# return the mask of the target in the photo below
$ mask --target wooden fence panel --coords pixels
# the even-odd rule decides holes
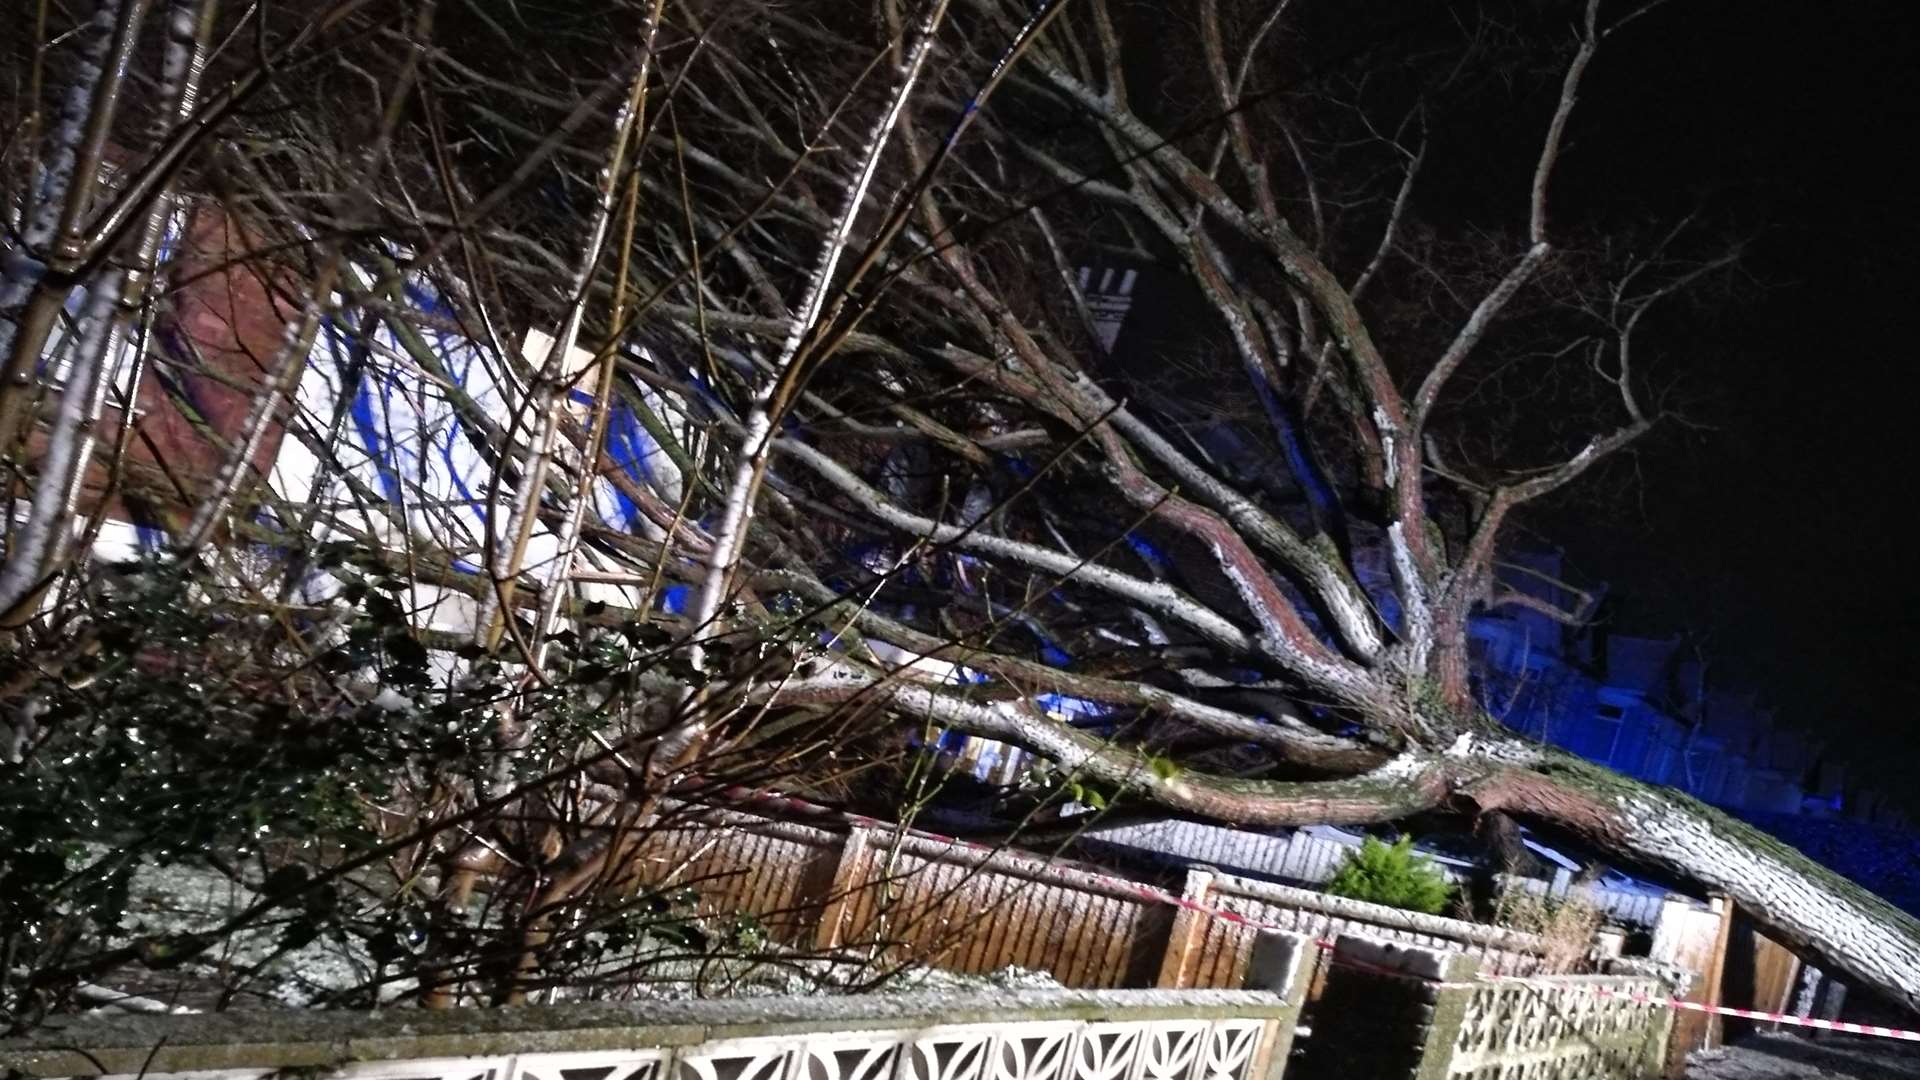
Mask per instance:
[[[657,887],[684,885],[695,890],[702,915],[746,914],[758,919],[774,939],[827,951],[868,947],[877,972],[898,964],[925,964],[965,973],[987,973],[1013,966],[1049,973],[1067,987],[1238,988],[1244,984],[1256,933],[1255,928],[1149,898],[1122,880],[1012,850],[990,852],[933,838],[854,828],[846,837],[823,829],[710,810],[656,832],[639,855],[643,880]],[[1489,973],[1532,974],[1542,970],[1546,944],[1533,934],[1398,910],[1305,890],[1196,870],[1188,872],[1186,900],[1324,941],[1349,933],[1472,955]],[[1312,973],[1317,986],[1325,967],[1317,963]]]
[[[1158,971],[1174,919],[1171,907],[1145,898],[1113,881],[1014,851],[985,852],[917,837],[898,837],[857,830],[830,891],[838,897],[821,926],[816,945],[826,948],[872,945],[891,963],[918,962],[966,973],[986,973],[1014,966],[1048,973],[1069,987],[1116,987],[1152,985]]]
[[[710,812],[657,830],[642,844],[633,864],[640,884],[657,889],[689,888],[696,897],[696,911],[705,918],[746,915],[758,921],[773,939],[789,943],[810,940],[828,902],[833,874],[840,861],[844,838],[825,830],[731,813]]]
[[[1655,961],[1676,965],[1691,973],[1693,977],[1684,999],[1693,1003],[1719,1005],[1720,984],[1731,921],[1726,899],[1716,897],[1705,910],[1683,900],[1670,900],[1656,928],[1650,954]],[[1668,1077],[1684,1076],[1687,1054],[1717,1045],[1722,1025],[1719,1016],[1695,1011],[1682,1011],[1677,1015],[1669,1048]]]
[[[1735,905],[1730,932],[1721,990],[1721,1005],[1756,1011],[1786,1013],[1793,1011],[1793,1000],[1800,976],[1801,960],[1793,951],[1767,935],[1760,924]],[[1777,1029],[1779,1025],[1728,1017],[1723,1020],[1727,1041],[1731,1042],[1756,1029]]]

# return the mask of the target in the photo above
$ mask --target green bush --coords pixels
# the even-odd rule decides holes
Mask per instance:
[[[1446,909],[1453,890],[1437,866],[1425,857],[1412,851],[1412,838],[1406,835],[1390,846],[1369,835],[1358,850],[1350,853],[1336,872],[1326,890],[1328,894],[1436,915]]]

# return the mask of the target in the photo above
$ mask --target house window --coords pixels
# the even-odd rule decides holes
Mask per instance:
[[[1589,744],[1585,756],[1604,764],[1614,765],[1616,755],[1620,749],[1625,709],[1618,705],[1602,703],[1596,705]]]

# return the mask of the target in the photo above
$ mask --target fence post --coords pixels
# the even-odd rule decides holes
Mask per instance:
[[[827,891],[815,938],[815,947],[823,951],[837,949],[844,943],[842,939],[843,925],[850,910],[857,907],[858,894],[866,887],[873,851],[868,830],[856,827],[849,832]]]
[[[1161,969],[1155,985],[1160,988],[1183,988],[1189,986],[1196,951],[1203,941],[1208,917],[1191,907],[1182,906],[1176,911]],[[1213,878],[1211,873],[1199,870],[1189,870],[1181,898],[1191,904],[1207,904]]]
[[[1262,930],[1257,935],[1252,947],[1245,989],[1273,993],[1281,997],[1286,1012],[1275,1022],[1267,1074],[1269,1080],[1279,1080],[1286,1068],[1295,1037],[1301,1010],[1305,1004],[1312,981],[1318,947],[1317,941],[1308,935],[1286,931]]]
[[[1726,899],[1715,897],[1703,908],[1682,897],[1669,896],[1655,930],[1649,957],[1658,962],[1674,965],[1686,971],[1691,978],[1683,999],[1697,1004],[1717,1005],[1731,916]],[[1688,1054],[1712,1046],[1717,1040],[1718,1018],[1711,1014],[1689,1011],[1677,1015],[1670,1039],[1666,1077],[1676,1080],[1686,1074]]]
[[[1710,897],[1710,907],[1719,913],[1720,919],[1707,978],[1708,994],[1705,1002],[1710,1005],[1721,1005],[1724,991],[1725,971],[1733,924],[1736,912],[1734,901],[1728,896],[1716,894]],[[1708,1029],[1708,1049],[1722,1042],[1722,1024],[1716,1015]]]
[[[1447,1075],[1472,995],[1476,990],[1479,959],[1457,953],[1344,934],[1336,940],[1302,1071],[1309,1080],[1341,1080],[1352,1077],[1386,1080],[1440,1080]]]
[[[1816,1018],[1837,1021],[1841,1019],[1848,988],[1845,983],[1829,975],[1824,981],[1821,994],[1821,1002],[1816,1014]],[[1832,1038],[1831,1032],[1816,1029],[1814,1036],[1817,1041],[1826,1041]]]

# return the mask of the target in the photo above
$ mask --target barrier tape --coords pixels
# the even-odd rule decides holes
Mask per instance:
[[[838,810],[781,793],[734,788],[726,792],[757,802],[774,804],[814,816],[833,817],[859,827],[887,831],[902,831],[918,838],[978,852],[1031,860],[1058,866],[1063,865],[1154,902],[1163,903],[1210,918],[1253,929],[1292,933],[1298,931],[1222,908],[1213,907],[1157,887],[1116,876],[1066,860],[1046,859],[1011,849],[898,825],[878,818]],[[1703,1004],[1682,999],[1569,984],[1548,983],[1522,976],[1480,973],[1481,981],[1523,983],[1560,990],[1571,989],[1610,998],[1617,997],[1682,1010],[1920,1043],[1920,1031],[1802,1017],[1796,1015]],[[1384,975],[1432,980],[1344,959],[1336,962]],[[1334,941],[1319,938],[1313,943],[1324,952],[1333,950]],[[1442,988],[1475,985],[1443,983]]]
[[[1664,1006],[1672,1009],[1735,1017],[1766,1022],[1916,1042],[1920,1042],[1920,1031],[1805,1017],[1779,1012],[1750,1010],[1688,1001],[1677,997],[1665,997],[1636,992],[1623,992],[1605,988],[1543,982],[1522,976],[1483,975],[1482,980],[1575,990],[1609,998],[1622,998],[1637,1002]]]

